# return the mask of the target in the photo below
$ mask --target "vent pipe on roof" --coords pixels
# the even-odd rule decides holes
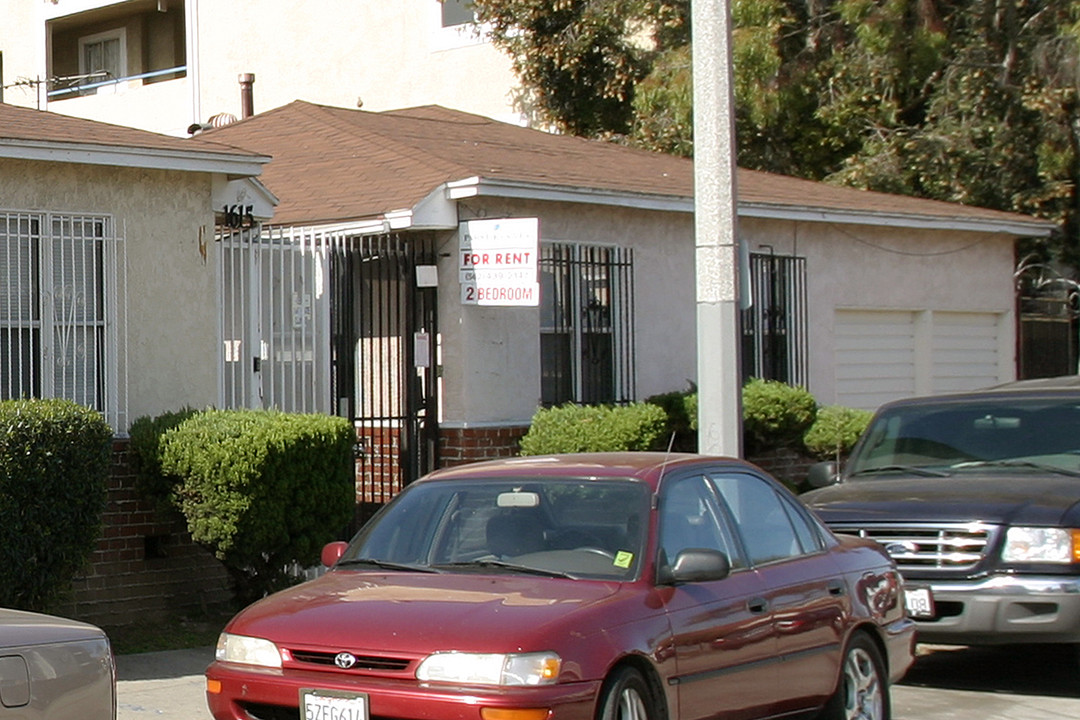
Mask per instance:
[[[254,115],[253,103],[253,84],[256,76],[252,73],[243,73],[238,76],[241,92],[241,118],[245,119]]]

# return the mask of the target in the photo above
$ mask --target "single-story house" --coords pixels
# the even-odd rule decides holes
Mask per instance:
[[[65,396],[101,410],[121,439],[134,418],[190,406],[269,407],[352,416],[362,439],[362,500],[381,501],[430,466],[511,453],[537,407],[564,402],[625,402],[687,387],[696,377],[692,164],[687,160],[530,130],[435,106],[372,114],[298,102],[185,140],[0,104],[0,397]],[[738,176],[738,232],[745,251],[743,345],[746,373],[806,385],[822,402],[864,407],[914,392],[971,387],[1011,379],[1015,375],[1014,241],[1051,232],[1050,224],[1024,216],[846,189],[743,170]],[[229,593],[223,572],[135,493],[124,442],[119,441],[105,529],[88,574],[77,582],[71,614],[105,624],[219,598]]]
[[[259,300],[225,311],[226,390],[233,400],[334,412],[353,417],[365,438],[366,489],[376,501],[428,466],[510,452],[538,407],[566,402],[626,402],[685,388],[697,378],[692,164],[689,160],[529,129],[435,106],[376,113],[298,102],[213,130],[202,136],[271,155],[261,181],[280,199],[271,225],[221,236],[228,268]],[[741,169],[737,176],[738,234],[744,253],[743,373],[806,386],[822,403],[871,408],[897,396],[986,386],[1016,377],[1015,248],[1017,238],[1049,235],[1052,224],[1022,215],[852,189]],[[300,249],[285,261],[280,248]]]
[[[62,397],[99,410],[120,437],[134,418],[186,406],[216,406],[220,390],[219,274],[213,240],[222,198],[245,192],[259,208],[272,206],[273,198],[255,179],[269,158],[203,138],[179,139],[0,103],[0,400],[23,397]],[[199,607],[231,596],[225,572],[210,554],[193,545],[176,518],[164,517],[137,494],[124,442],[117,441],[103,532],[85,575],[76,581],[68,614],[105,624],[117,624],[172,608]]]

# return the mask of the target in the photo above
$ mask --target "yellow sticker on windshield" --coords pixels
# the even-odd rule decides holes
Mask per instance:
[[[633,559],[633,553],[626,551],[619,551],[614,560],[614,566],[622,568],[628,568],[631,566]]]

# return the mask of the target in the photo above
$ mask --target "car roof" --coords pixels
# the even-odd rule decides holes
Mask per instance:
[[[946,404],[1020,397],[1036,397],[1075,396],[1080,398],[1080,376],[1068,375],[1055,377],[1020,380],[971,391],[945,394],[920,396],[891,401],[882,405],[881,409],[913,405]]]
[[[655,489],[664,474],[687,466],[724,464],[751,467],[747,463],[734,458],[685,453],[641,452],[612,452],[608,453],[586,453],[513,457],[455,466],[434,471],[417,482],[463,478],[474,479],[497,479],[511,477],[534,476],[599,479],[631,478],[646,481]]]

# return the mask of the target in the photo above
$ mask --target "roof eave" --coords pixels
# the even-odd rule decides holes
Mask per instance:
[[[1056,227],[1054,223],[1033,218],[1029,220],[1001,218],[971,218],[955,216],[939,216],[904,213],[874,212],[774,205],[761,203],[739,203],[739,216],[761,218],[844,224],[850,224],[918,229],[979,232],[1011,235],[1019,237],[1048,237]]]
[[[234,177],[252,177],[261,174],[264,165],[271,160],[270,156],[224,153],[201,150],[176,150],[98,145],[92,144],[0,139],[0,157],[5,158],[40,161],[196,172],[221,173]]]
[[[582,203],[674,212],[693,212],[694,206],[693,198],[683,196],[628,192],[603,189],[552,185],[479,177],[475,176],[446,183],[446,197],[450,200],[457,200],[480,196],[550,201],[557,202]]]
[[[967,231],[1011,235],[1019,237],[1047,237],[1056,227],[1053,223],[1037,219],[977,218],[892,212],[874,212],[818,208],[802,206],[747,202],[743,201],[738,204],[738,216],[773,219],[951,231]],[[583,203],[687,213],[694,213],[694,198],[685,196],[629,193],[610,190],[547,185],[474,176],[444,184],[447,200],[457,200],[481,196]]]

